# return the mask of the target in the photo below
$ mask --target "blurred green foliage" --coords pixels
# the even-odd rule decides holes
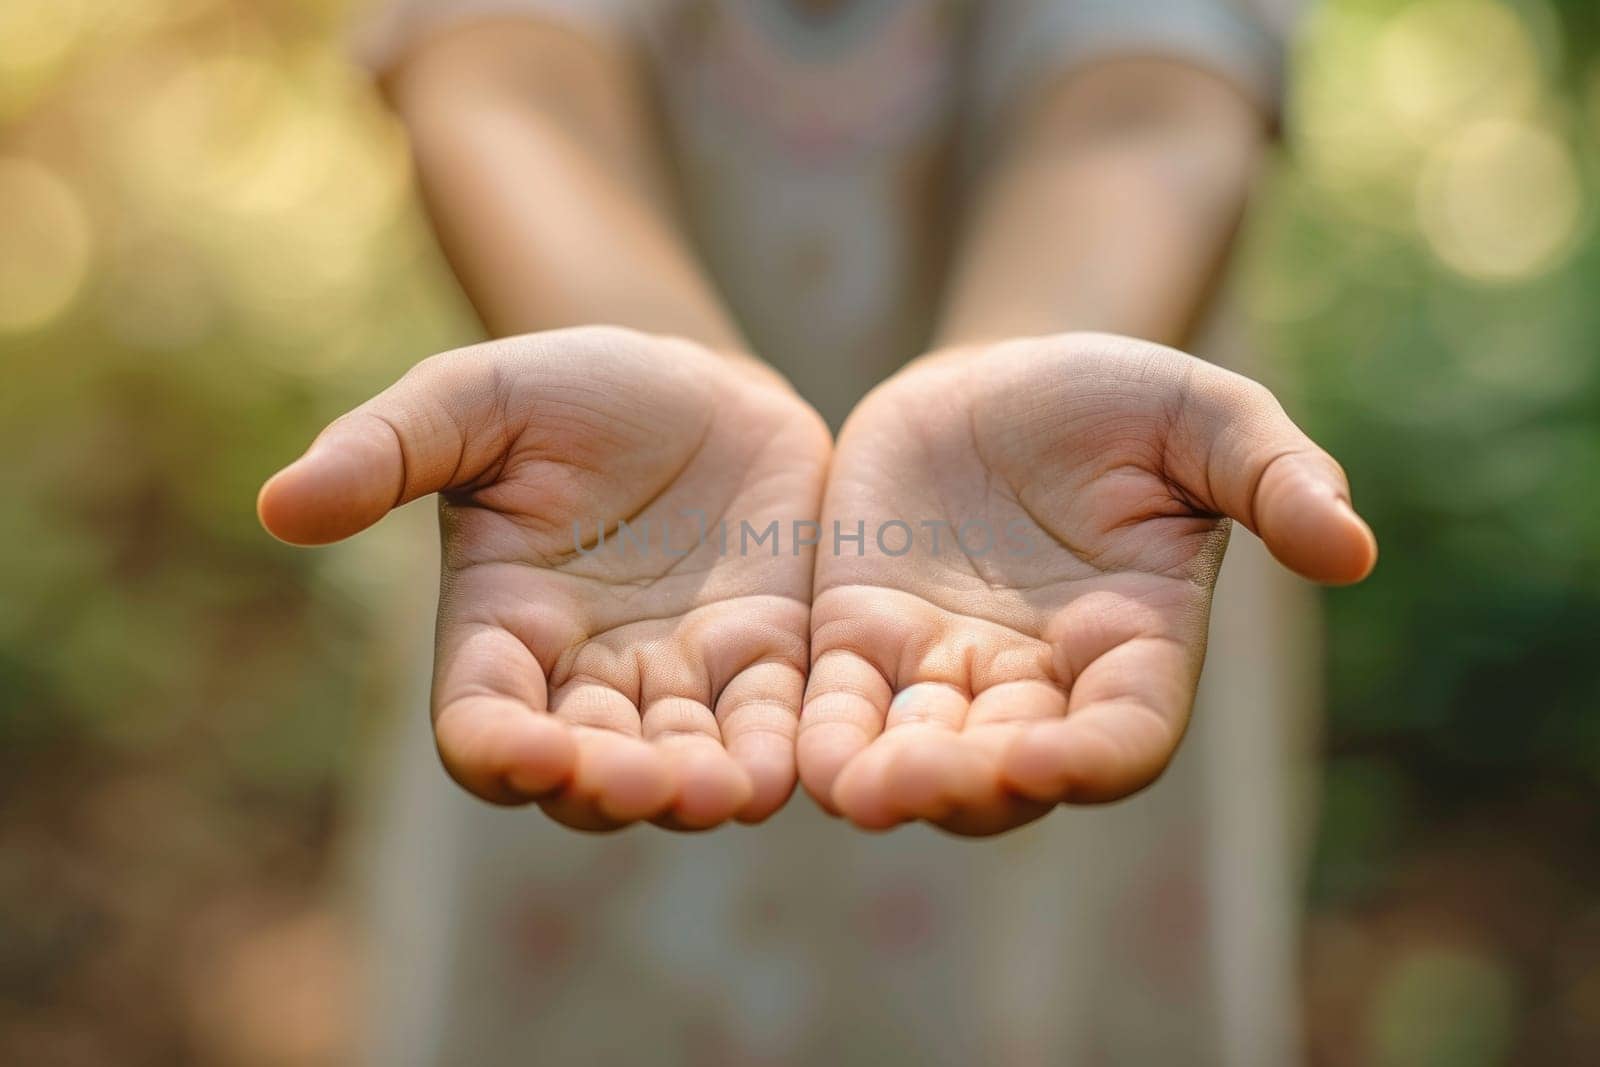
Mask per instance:
[[[1592,980],[1600,915],[1600,616],[1600,243],[1595,234],[1600,136],[1600,4],[1499,0],[1331,0],[1313,13],[1299,51],[1287,122],[1288,159],[1263,194],[1249,231],[1241,286],[1265,348],[1286,362],[1302,391],[1290,405],[1349,469],[1358,503],[1383,542],[1379,569],[1366,584],[1328,594],[1327,751],[1308,943],[1312,1046],[1322,1062],[1462,1065],[1579,1062],[1599,1038],[1600,988]]]
[[[250,505],[261,479],[303,447],[315,425],[427,352],[467,337],[468,324],[410,199],[402,138],[342,56],[337,5],[154,1],[135,5],[8,3],[0,17],[0,245],[0,332],[9,386],[0,397],[1,491],[8,503],[0,515],[0,731],[9,758],[62,742],[155,757],[193,742],[213,757],[185,770],[278,787],[307,775],[326,780],[341,763],[366,674],[373,607],[340,557],[293,553],[261,534]]]
[[[1272,350],[1291,360],[1305,382],[1299,408],[1352,474],[1360,505],[1381,535],[1383,558],[1371,582],[1329,596],[1331,749],[1342,779],[1385,782],[1401,771],[1406,784],[1383,792],[1445,806],[1547,783],[1600,787],[1600,674],[1594,652],[1600,621],[1600,247],[1595,238],[1596,166],[1600,144],[1600,8],[1583,0],[1560,4],[1448,0],[1340,0],[1317,10],[1303,43],[1288,121],[1293,160],[1259,205],[1247,267],[1247,296]],[[1375,794],[1364,789],[1333,800],[1332,814],[1356,819]]]

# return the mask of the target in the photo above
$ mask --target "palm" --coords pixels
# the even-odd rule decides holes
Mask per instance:
[[[995,832],[1037,817],[1059,800],[1108,800],[1144,785],[1160,772],[1181,737],[1203,656],[1211,590],[1228,533],[1217,501],[1201,503],[1181,486],[1206,480],[1205,441],[1218,441],[1205,406],[1191,395],[1197,362],[1174,352],[1099,338],[1067,338],[951,354],[917,364],[866,398],[842,433],[823,509],[824,525],[865,523],[863,548],[844,542],[819,557],[813,597],[813,666],[800,739],[800,774],[819,799],[869,828],[922,817],[963,833]],[[885,527],[898,519],[917,533],[908,553],[904,527]]]
[[[582,828],[602,828],[646,817],[691,829],[736,816],[759,820],[780,806],[794,783],[792,740],[804,681],[811,553],[758,556],[719,549],[718,525],[753,527],[815,517],[828,455],[828,436],[814,413],[769,373],[689,344],[618,331],[587,330],[541,335],[441,356],[425,395],[470,398],[473,411],[441,421],[466,427],[458,448],[443,450],[451,466],[441,510],[443,562],[434,705],[441,755],[458,780],[489,800],[539,800],[555,818]],[[414,402],[401,406],[425,426],[428,411]],[[411,455],[406,477],[420,477]]]

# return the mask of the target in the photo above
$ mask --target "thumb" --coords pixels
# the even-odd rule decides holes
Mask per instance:
[[[1341,586],[1363,580],[1375,566],[1378,545],[1372,530],[1353,509],[1347,477],[1338,463],[1294,424],[1269,389],[1241,376],[1202,362],[1195,369],[1177,427],[1179,448],[1173,452],[1176,477],[1185,490],[1209,509],[1238,520],[1258,536],[1281,563],[1307,579]]]
[[[426,359],[386,391],[330,424],[301,457],[268,479],[258,494],[257,511],[264,528],[283,541],[301,545],[328,544],[362,531],[396,507],[430,493],[466,485],[486,472],[503,455],[510,433],[503,424],[503,407],[498,401],[499,381],[485,353],[466,349]]]

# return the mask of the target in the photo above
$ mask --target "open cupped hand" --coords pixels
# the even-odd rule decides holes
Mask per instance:
[[[1359,581],[1375,563],[1376,541],[1350,505],[1346,479],[1337,464],[1293,425],[1266,388],[1169,348],[1105,335],[1075,334],[981,346],[925,357],[871,393],[850,417],[838,440],[822,513],[824,536],[812,592],[812,665],[797,745],[800,779],[823,806],[871,829],[922,818],[960,833],[994,833],[1036,818],[1058,803],[1108,801],[1138,790],[1160,775],[1182,737],[1201,669],[1212,590],[1232,518],[1259,534],[1278,560],[1308,578],[1333,584]]]
[[[433,700],[435,732],[441,758],[452,775],[471,792],[499,804],[537,801],[555,818],[577,828],[606,829],[645,819],[690,830],[732,819],[761,820],[783,804],[795,784],[794,737],[806,670],[813,551],[785,543],[779,555],[725,551],[714,532],[722,522],[785,525],[816,518],[829,456],[830,439],[819,417],[776,375],[750,360],[627,330],[596,327],[529,335],[446,353],[422,362],[392,388],[330,425],[303,457],[267,482],[258,503],[263,523],[277,536],[300,545],[326,543],[362,530],[398,504],[439,491],[443,556]]]

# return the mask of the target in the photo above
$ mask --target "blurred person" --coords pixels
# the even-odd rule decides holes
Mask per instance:
[[[1259,11],[1218,0],[946,3],[493,1],[392,4],[368,27],[368,56],[410,132],[423,191],[447,257],[496,342],[435,358],[334,427],[263,492],[263,520],[286,539],[314,544],[352,534],[404,500],[443,490],[444,561],[434,696],[438,749],[453,777],[485,800],[541,804],[556,822],[476,803],[441,776],[419,719],[401,747],[378,865],[372,1055],[379,1064],[548,1062],[1289,1063],[1295,1059],[1296,734],[1315,696],[1308,608],[1250,537],[1236,535],[1211,633],[1213,662],[1182,749],[1229,514],[1261,534],[1276,556],[1310,578],[1350,582],[1372,566],[1371,536],[1349,508],[1342,475],[1257,386],[1147,340],[1239,357],[1224,321],[1204,314],[1272,126],[1280,43]],[[735,519],[880,520],[1021,513],[1050,550],[1024,563],[804,550],[773,558],[692,556],[653,571],[611,549],[574,558],[570,522],[692,510]],[[648,819],[679,830],[758,821],[706,835],[577,835]],[[873,830],[914,823],[889,836],[849,833],[823,811]],[[1050,809],[1131,795],[1116,807]],[[786,802],[797,778],[817,803]]]

